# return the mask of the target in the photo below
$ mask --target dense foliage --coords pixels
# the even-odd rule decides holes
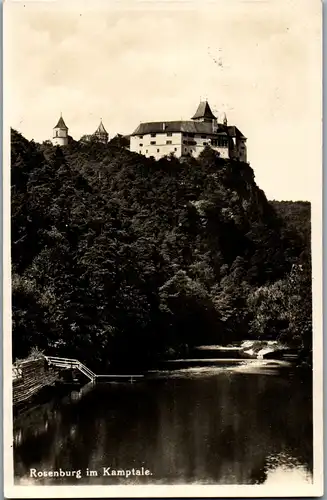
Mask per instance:
[[[12,130],[12,269],[13,357],[24,357],[33,346],[50,353],[78,358],[93,366],[110,362],[115,366],[147,363],[168,352],[182,353],[194,344],[229,342],[246,338],[276,338],[302,349],[306,357],[310,357],[311,343],[310,261],[306,242],[280,218],[255,183],[253,171],[248,164],[220,159],[208,147],[198,160],[191,158],[182,162],[172,156],[156,161],[128,151],[119,145],[110,144],[73,142],[62,148],[28,141]]]
[[[277,214],[284,222],[289,231],[295,232],[302,240],[308,253],[310,253],[311,239],[311,206],[309,202],[300,201],[296,202],[288,201],[278,201],[274,200],[270,202]]]

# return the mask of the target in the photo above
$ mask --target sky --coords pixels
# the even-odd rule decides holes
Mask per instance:
[[[160,0],[81,1],[34,2],[29,0],[8,0],[4,7],[5,123],[22,133],[25,137],[39,142],[52,138],[52,130],[62,113],[70,134],[77,140],[84,134],[93,133],[102,119],[110,137],[118,133],[129,134],[143,121],[191,119],[201,99],[206,99],[220,121],[226,112],[229,125],[236,125],[247,138],[249,162],[255,173],[256,182],[269,199],[290,200],[314,200],[321,185],[322,156],[321,135],[321,6],[319,0]]]

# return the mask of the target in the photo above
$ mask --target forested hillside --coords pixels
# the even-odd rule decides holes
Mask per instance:
[[[12,130],[12,264],[13,358],[25,356],[34,346],[51,354],[79,358],[91,366],[146,364],[169,351],[183,355],[188,346],[207,343],[225,343],[246,338],[279,339],[288,344],[300,348],[304,359],[311,359],[311,279],[309,247],[305,239],[274,204],[269,204],[263,192],[256,186],[252,169],[246,164],[217,158],[211,150],[205,150],[200,159],[180,162],[172,156],[157,162],[113,145],[74,142],[63,148],[28,141]]]
[[[270,202],[274,208],[279,217],[283,220],[285,224],[291,231],[296,232],[308,249],[310,249],[311,243],[311,206],[309,202],[299,201],[295,202],[291,201],[278,201],[274,200]]]

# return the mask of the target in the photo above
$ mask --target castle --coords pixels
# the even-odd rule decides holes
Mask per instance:
[[[197,157],[204,149],[207,145],[219,153],[222,158],[227,158],[236,159],[247,162],[246,138],[237,127],[228,125],[226,115],[224,116],[223,123],[219,123],[217,119],[212,112],[207,101],[201,101],[194,115],[191,120],[183,121],[166,121],[141,123],[131,135],[130,142],[130,150],[144,155],[148,157],[152,156],[157,159],[172,153],[177,157],[190,156]]]
[[[191,156],[196,157],[208,146],[219,153],[222,158],[238,159],[243,162],[247,162],[247,153],[246,138],[236,126],[228,125],[226,114],[220,124],[214,115],[207,101],[201,101],[193,117],[189,120],[150,122],[141,123],[131,135],[129,149],[139,154],[157,159],[167,155],[173,154],[177,157]],[[53,144],[63,146],[69,143],[68,127],[61,116],[53,131]],[[93,135],[85,135],[80,139],[84,141],[96,140],[107,144],[109,136],[101,120],[98,128]]]

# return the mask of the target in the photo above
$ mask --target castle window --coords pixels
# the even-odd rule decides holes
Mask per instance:
[[[143,139],[143,135],[139,135],[139,138],[142,139]]]
[[[190,133],[187,135],[191,138],[194,138],[195,136],[195,134],[194,133]]]
[[[172,144],[172,141],[168,140],[167,139],[166,144]]]
[[[186,144],[189,144],[187,143],[189,142],[184,140],[183,142],[184,146]]]
[[[203,142],[203,146],[206,146],[207,144],[207,142]]]
[[[151,140],[150,145],[155,145],[156,143],[156,141],[152,141]]]
[[[157,149],[158,154],[160,151],[160,149]]]
[[[177,148],[174,148],[174,151],[177,151]]]
[[[148,153],[148,150],[146,150],[146,153]]]
[[[55,132],[55,137],[58,137],[58,131]]]
[[[139,150],[139,154],[141,154],[141,150]]]
[[[142,147],[143,145],[143,143],[140,143],[139,146]]]
[[[167,136],[170,136],[168,137],[172,136],[172,132],[167,132]]]
[[[153,133],[152,132],[151,137],[156,137],[156,135],[157,134]]]

